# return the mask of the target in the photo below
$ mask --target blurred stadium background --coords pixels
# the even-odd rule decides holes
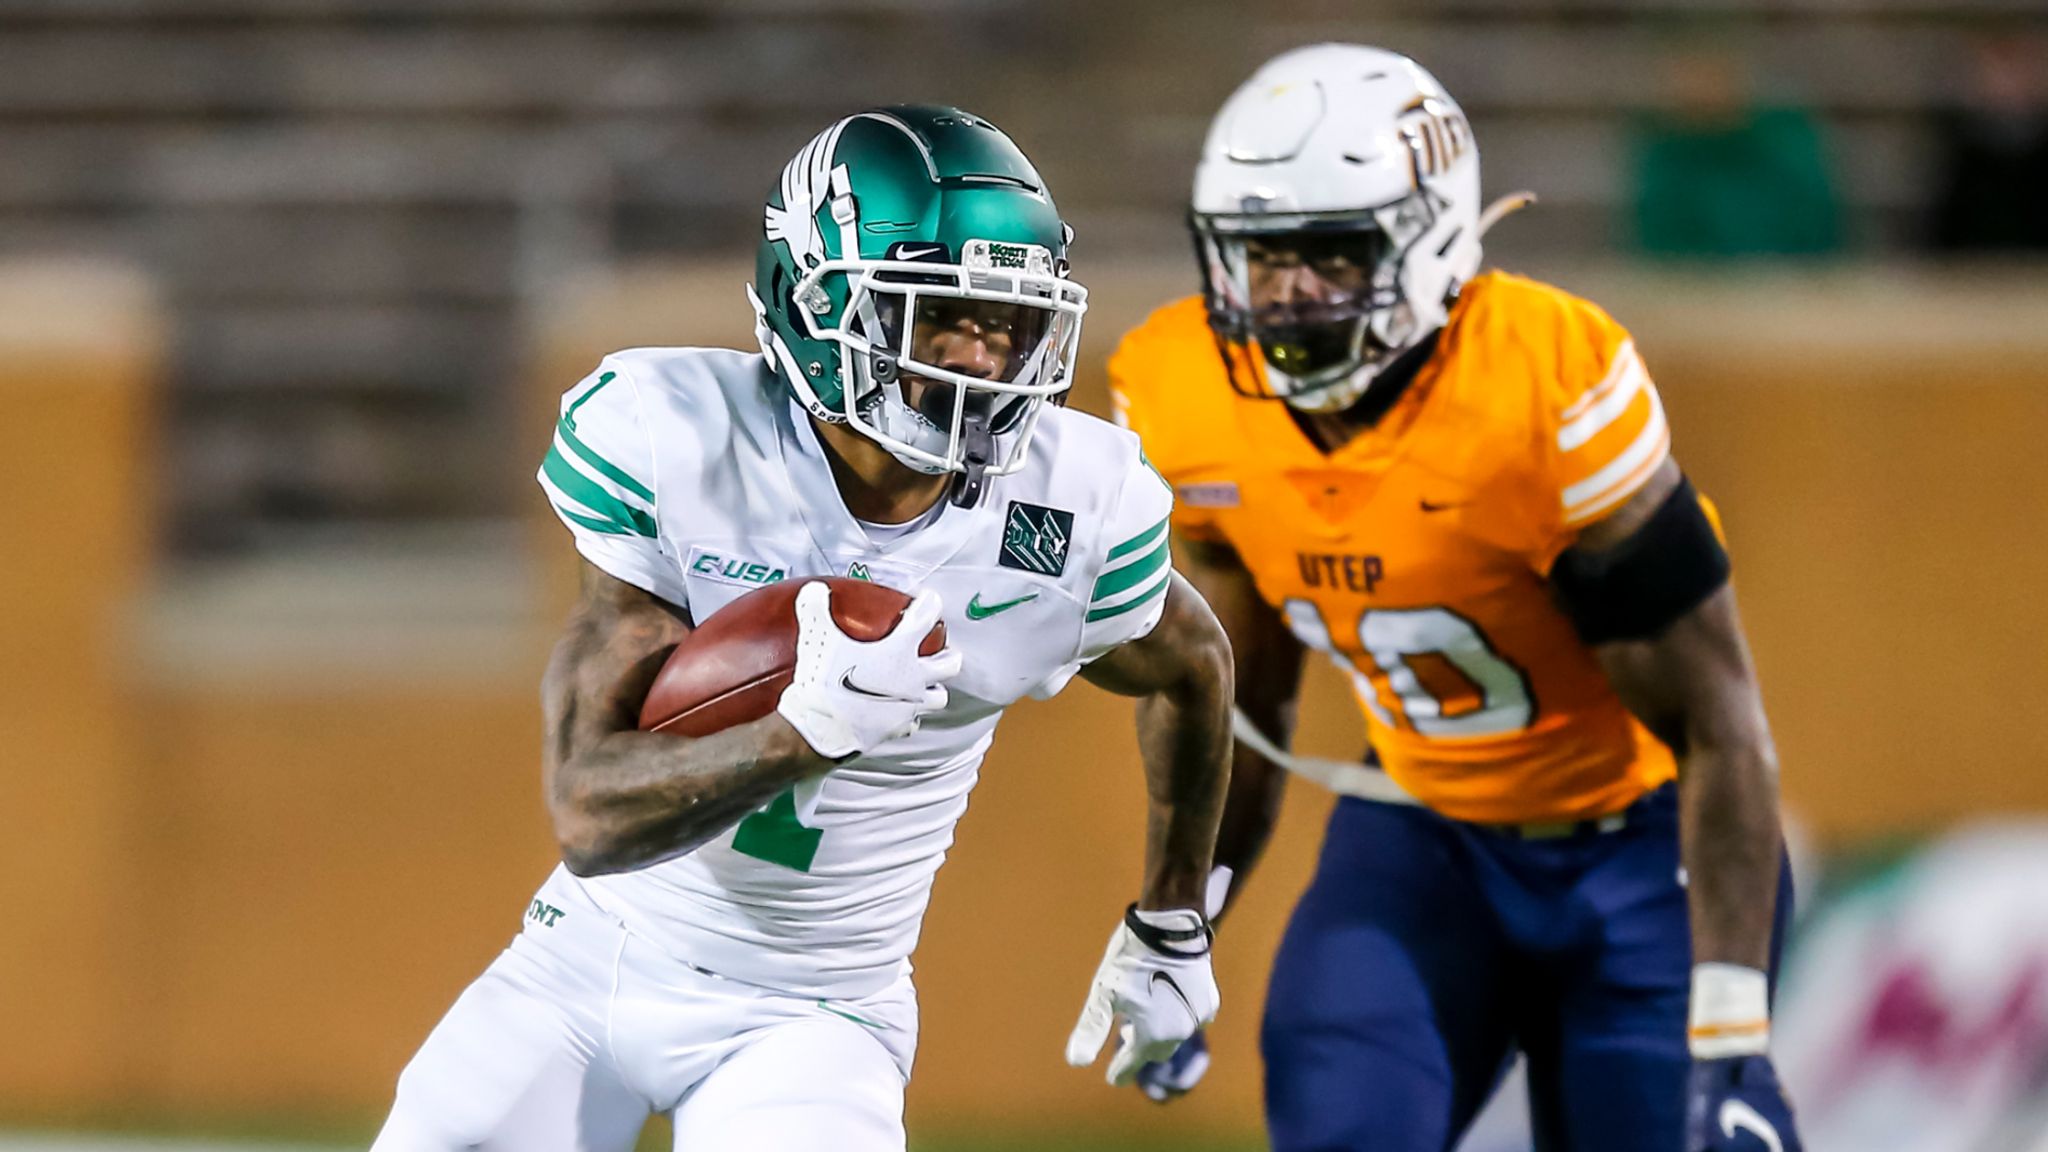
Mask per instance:
[[[535,682],[573,563],[531,482],[558,394],[607,349],[634,343],[751,343],[742,295],[763,196],[785,158],[826,121],[862,105],[909,99],[956,102],[1003,124],[1038,162],[1079,232],[1076,274],[1094,290],[1078,405],[1102,410],[1101,362],[1121,329],[1194,284],[1181,205],[1207,115],[1262,58],[1302,41],[1349,38],[1407,50],[1435,70],[1473,115],[1490,192],[1534,188],[1543,202],[1494,232],[1492,261],[1590,294],[1636,330],[1673,413],[1680,458],[1723,506],[1804,850],[1804,915],[1784,987],[1779,1048],[1817,1152],[2041,1152],[2048,1135],[2048,111],[2048,5],[2041,0],[343,0],[0,0],[0,381],[12,435],[0,462],[0,813],[0,1150],[363,1146],[426,1028],[509,936],[552,855],[537,794]],[[1255,1037],[1267,955],[1309,866],[1328,798],[1297,785],[1274,853],[1220,947],[1226,998],[1215,1071],[1199,1094],[1166,1111],[1063,1067],[1058,1054],[1110,917],[1136,881],[1141,791],[1125,706],[1084,688],[1010,719],[937,892],[919,959],[926,1026],[909,1116],[918,1151],[1259,1147]],[[1311,682],[1303,744],[1353,755],[1360,730],[1334,678]],[[1467,1147],[1520,1152],[1511,1107]]]

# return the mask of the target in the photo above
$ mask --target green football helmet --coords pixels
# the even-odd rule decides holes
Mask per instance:
[[[1067,277],[1070,235],[1036,170],[1006,135],[978,116],[944,106],[899,106],[859,112],[828,127],[791,160],[767,203],[755,280],[748,290],[763,353],[810,413],[822,421],[846,423],[919,472],[961,474],[954,498],[965,505],[978,500],[985,478],[1021,468],[1043,403],[1058,400],[1071,387],[1087,293]],[[934,336],[958,328],[1004,351],[975,363],[936,363]]]

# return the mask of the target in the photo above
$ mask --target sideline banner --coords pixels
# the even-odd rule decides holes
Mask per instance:
[[[2048,823],[1982,825],[1959,832],[1815,910],[1790,954],[1775,1013],[1775,1062],[1795,1102],[1807,1147],[1815,1152],[2048,1152]]]

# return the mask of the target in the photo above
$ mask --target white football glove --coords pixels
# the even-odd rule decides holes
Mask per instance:
[[[1212,972],[1209,953],[1212,933],[1200,914],[1192,909],[1145,911],[1132,907],[1112,936],[1077,1023],[1067,1043],[1065,1056],[1070,1065],[1080,1067],[1093,1063],[1110,1033],[1114,1017],[1122,1017],[1121,1044],[1108,1065],[1107,1080],[1112,1085],[1129,1084],[1143,1064],[1168,1059],[1179,1045],[1216,1017],[1220,997]]]
[[[948,696],[943,684],[961,670],[961,654],[948,646],[932,657],[920,656],[917,650],[940,617],[941,601],[937,593],[926,589],[915,596],[893,629],[879,640],[864,643],[845,634],[832,617],[828,585],[813,581],[799,589],[794,603],[799,627],[793,680],[779,698],[777,710],[816,753],[834,760],[865,753],[878,745],[914,734],[925,715],[945,706]]]

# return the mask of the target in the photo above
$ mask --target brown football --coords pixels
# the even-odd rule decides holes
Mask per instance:
[[[767,716],[793,678],[798,627],[794,606],[795,595],[807,579],[789,579],[750,592],[701,621],[668,658],[651,687],[640,713],[640,729],[700,737]],[[847,635],[862,642],[880,639],[895,627],[911,597],[893,588],[853,578],[826,577],[834,620]],[[945,625],[939,622],[919,647],[922,654],[933,655],[945,646]]]

